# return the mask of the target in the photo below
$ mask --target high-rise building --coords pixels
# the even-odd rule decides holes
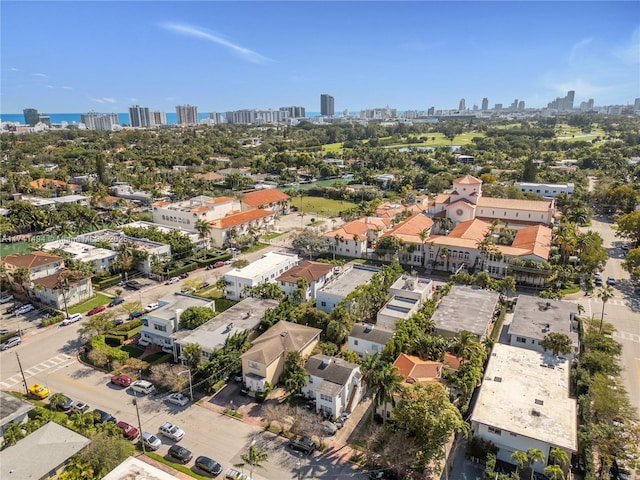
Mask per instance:
[[[119,125],[119,121],[117,113],[107,114],[100,114],[94,111],[91,111],[86,114],[81,114],[81,122],[85,125],[88,130],[111,130],[114,126]]]
[[[334,97],[330,95],[326,94],[321,94],[320,100],[321,104],[321,115],[326,116],[334,116]]]
[[[198,117],[197,106],[192,106],[188,104],[186,105],[176,106],[177,122],[178,125],[198,125]]]
[[[568,91],[567,95],[565,98],[565,110],[572,110],[573,108],[575,96],[575,91]]]
[[[140,107],[139,105],[135,105],[129,108],[130,122],[130,127],[147,128],[153,125],[150,115],[148,107]]]
[[[220,112],[210,112],[209,115],[209,124],[219,124],[223,123],[223,118]]]
[[[640,111],[640,98],[636,98],[634,104],[634,110],[639,111]],[[590,101],[592,102],[593,100],[591,99]]]
[[[465,103],[466,103],[464,98],[461,98],[459,104],[459,111],[464,111],[466,110],[466,106]]]
[[[154,111],[149,114],[151,115],[150,116],[151,124],[155,126],[165,125],[167,124],[165,112],[159,111]]]
[[[573,110],[574,107],[575,91],[568,91],[566,96],[557,98],[553,101],[548,103],[547,108],[556,110],[560,111],[564,111]]]
[[[503,104],[495,104],[494,106],[494,110],[498,112],[500,112],[502,110],[503,106]]]
[[[524,111],[525,109],[525,101],[519,101],[518,106],[518,110],[520,111]]]
[[[51,126],[50,118],[49,115],[39,113],[37,109],[28,108],[23,110],[25,120],[25,124],[30,126],[34,126],[38,123],[43,123],[49,126]]]
[[[225,112],[225,118],[228,124],[254,124],[275,123],[284,122],[288,115],[288,112],[281,110],[259,110],[256,109],[252,110],[242,110]]]
[[[489,109],[488,106],[488,99],[489,98],[485,97],[482,99],[482,103],[481,107],[482,111],[486,111]]]
[[[288,107],[280,107],[280,110],[288,113],[288,116],[294,118],[304,118],[306,114],[305,107],[299,106],[292,106]]]
[[[435,112],[435,108],[436,107],[432,106],[428,109],[427,115],[428,113],[428,116],[434,116]]]
[[[509,109],[511,111],[517,111],[518,105],[518,99],[514,99],[514,100],[510,106]]]

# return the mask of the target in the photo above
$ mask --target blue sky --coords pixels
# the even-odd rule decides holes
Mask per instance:
[[[0,113],[18,113],[28,106],[47,113],[68,112],[125,112],[133,103],[173,113],[177,104],[196,104],[201,112],[302,105],[309,111],[319,111],[320,93],[333,94],[337,111],[389,106],[401,109],[456,108],[461,97],[469,108],[487,96],[490,104],[510,104],[516,97],[532,107],[540,107],[571,89],[576,90],[576,104],[594,97],[596,105],[632,103],[640,94],[640,2],[428,2],[348,2],[326,1],[309,2],[117,1],[89,1],[39,2],[2,0],[1,8],[1,58]]]

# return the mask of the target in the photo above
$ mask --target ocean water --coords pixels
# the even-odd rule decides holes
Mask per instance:
[[[81,123],[81,113],[53,113],[49,114],[52,124],[59,124],[63,122],[72,123]],[[12,113],[8,114],[0,114],[0,122],[11,122],[25,124],[24,114],[20,113]],[[120,125],[129,125],[130,123],[129,113],[117,113]],[[168,124],[177,124],[177,114],[174,112],[166,112],[166,119]],[[311,118],[320,116],[320,112],[306,112],[306,118]],[[198,120],[206,120],[210,115],[207,113],[198,113]]]

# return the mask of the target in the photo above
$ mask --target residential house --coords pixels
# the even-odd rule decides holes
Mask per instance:
[[[471,434],[492,442],[498,448],[497,459],[512,463],[511,455],[516,451],[525,452],[530,449],[538,449],[545,455],[545,462],[535,462],[532,467],[540,474],[548,464],[551,450],[556,447],[566,452],[569,459],[577,450],[577,400],[570,397],[570,361],[533,350],[496,343],[492,350],[471,418]]]
[[[254,331],[262,320],[267,309],[274,308],[280,303],[276,300],[248,297],[219,314],[204,324],[193,330],[183,330],[173,333],[173,339],[176,346],[174,362],[178,362],[184,346],[190,344],[198,344],[201,348],[203,361],[208,361],[212,353],[222,347],[229,336],[241,333],[245,331]]]
[[[575,185],[571,183],[554,184],[548,183],[520,182],[515,182],[514,185],[517,189],[525,193],[534,193],[546,199],[553,199],[561,193],[565,194],[568,196],[572,196],[575,190]]]
[[[135,221],[123,225],[119,228],[133,228],[154,229],[163,233],[169,233],[173,231],[176,231],[186,236],[197,246],[204,246],[205,240],[201,238],[201,234],[197,231],[193,229],[189,229],[182,227],[174,227],[143,221]]]
[[[207,172],[209,173],[199,174],[195,174],[194,177],[199,179],[216,183],[220,183],[223,182],[225,177],[215,172]]]
[[[344,269],[342,273],[337,276],[333,280],[317,291],[316,298],[316,307],[319,309],[329,313],[339,305],[341,301],[345,298],[360,285],[367,284],[379,269],[373,267],[355,264],[352,264]]]
[[[241,355],[245,388],[251,392],[265,391],[267,381],[271,385],[275,385],[279,380],[283,370],[287,352],[298,351],[303,358],[307,358],[319,342],[321,331],[320,329],[283,321],[279,321],[252,342],[252,346],[248,351]]]
[[[475,335],[478,340],[482,340],[488,336],[498,310],[499,293],[474,287],[454,285],[446,296],[441,299],[432,317],[435,327],[435,332],[443,337],[452,338],[456,337],[463,331],[467,331]]]
[[[235,268],[226,273],[223,278],[225,283],[226,298],[233,300],[238,300],[246,296],[251,288],[267,282],[275,282],[275,279],[294,266],[298,264],[299,259],[297,255],[283,252],[268,252],[258,260],[245,267],[239,269]]]
[[[357,220],[350,222],[344,224],[338,228],[322,234],[329,242],[329,251],[338,255],[357,258],[368,258],[375,244],[382,233],[388,229],[391,224],[391,219],[383,219],[376,217],[364,217]]]
[[[362,377],[359,365],[348,362],[341,358],[318,354],[308,358],[305,364],[305,370],[308,375],[305,385],[301,391],[304,395],[315,400],[316,412],[320,413],[333,419],[339,417],[344,412],[350,413],[360,400],[363,394]]]
[[[381,353],[385,345],[393,336],[395,332],[380,328],[372,324],[356,323],[349,334],[348,339],[348,349],[358,354],[358,355],[363,360],[368,353],[371,356]]]
[[[29,183],[30,187],[36,190],[40,190],[53,192],[56,197],[60,192],[65,193],[77,194],[82,192],[82,187],[77,184],[72,184],[59,180],[44,178],[40,178],[35,180],[34,180]]]
[[[149,193],[141,190],[136,190],[127,183],[123,182],[115,182],[110,190],[113,195],[120,198],[145,205],[149,204],[153,200],[153,196]]]
[[[274,224],[275,220],[275,215],[274,211],[257,209],[230,214],[224,217],[209,222],[210,234],[213,243],[221,246],[231,242],[237,237],[243,235],[258,235],[262,233],[270,231]]]
[[[425,300],[431,298],[434,288],[432,279],[421,279],[413,276],[403,275],[394,282],[389,291],[390,298],[377,314],[376,325],[386,330],[395,331],[397,320],[404,320],[409,318],[419,310]]]
[[[133,456],[129,456],[122,462],[100,480],[176,480],[178,477]]]
[[[410,205],[406,205],[396,202],[388,202],[382,203],[375,209],[374,213],[375,217],[384,218],[394,220],[401,216],[423,214],[428,211],[428,197],[419,197],[415,203]]]
[[[92,264],[93,273],[98,274],[102,272],[108,272],[111,265],[117,258],[117,254],[115,251],[69,240],[64,239],[46,243],[42,246],[43,250],[49,252],[61,251],[71,256],[73,260]]]
[[[24,400],[18,398],[3,391],[0,391],[0,437],[3,437],[5,429],[11,423],[21,424],[28,422],[28,413],[36,407],[33,404]]]
[[[567,301],[547,299],[522,294],[518,297],[508,332],[509,344],[515,347],[519,347],[537,351],[541,353],[545,351],[540,344],[546,335],[553,332],[565,334],[571,341],[573,353],[578,355],[579,349],[579,323],[577,319],[578,310],[576,304]]]
[[[242,208],[243,210],[254,209],[269,210],[281,215],[289,213],[291,200],[291,197],[283,192],[274,188],[266,188],[245,193],[241,198]]]
[[[202,221],[208,222],[222,218],[229,214],[240,210],[239,205],[232,197],[211,197],[202,195],[183,201],[171,203],[167,201],[158,201],[152,203],[153,222],[163,225],[194,230],[197,222]]]
[[[275,279],[281,290],[288,296],[293,296],[293,294],[299,287],[301,279],[306,283],[303,293],[304,300],[315,299],[318,291],[333,278],[336,269],[333,265],[324,263],[309,261],[304,261],[299,264],[291,268]]]
[[[29,479],[40,480],[57,478],[70,459],[90,443],[90,439],[54,422],[50,421],[13,445],[0,451],[0,478],[7,479]]]
[[[147,313],[142,319],[142,323],[141,336],[138,342],[141,346],[155,345],[161,348],[164,352],[173,354],[177,359],[176,348],[173,334],[180,330],[179,322],[181,314],[187,309],[191,307],[204,307],[213,310],[215,309],[213,300],[177,293],[173,296],[164,297],[158,300],[159,307],[151,312]]]

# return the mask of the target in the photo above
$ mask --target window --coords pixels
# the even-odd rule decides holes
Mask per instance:
[[[516,341],[519,343],[526,343],[526,339],[522,337],[516,337]]]
[[[501,430],[491,426],[489,426],[488,429],[489,432],[497,435],[501,435]]]
[[[326,305],[326,301],[322,301],[321,304],[321,306],[326,307],[327,303]]]
[[[154,330],[165,332],[167,331],[166,325],[154,324]]]
[[[332,398],[328,395],[322,394],[321,392],[320,397],[320,398],[322,401],[331,402],[332,400]]]
[[[259,369],[259,367],[258,363],[251,361],[249,361],[248,364],[249,368],[257,370]]]
[[[357,345],[355,346],[359,345],[359,343],[358,339],[354,339],[354,345]]]

